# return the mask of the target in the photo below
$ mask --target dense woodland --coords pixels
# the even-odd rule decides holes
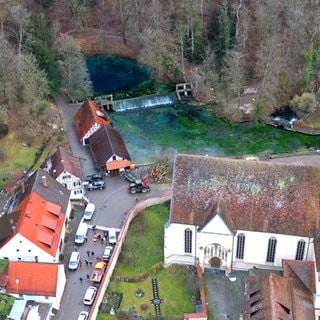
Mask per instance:
[[[63,91],[70,99],[82,99],[92,94],[92,88],[85,62],[86,57],[95,54],[117,55],[135,59],[147,65],[157,81],[171,83],[191,81],[194,85],[198,101],[225,107],[231,105],[239,107],[241,95],[245,87],[257,87],[258,91],[254,107],[254,118],[259,119],[279,108],[290,105],[306,114],[317,107],[317,94],[320,88],[320,0],[285,0],[281,1],[245,0],[9,0],[0,0],[0,132],[3,136],[13,126],[28,122],[30,126],[22,126],[20,134],[25,137],[34,135],[36,126],[48,120],[48,102]]]

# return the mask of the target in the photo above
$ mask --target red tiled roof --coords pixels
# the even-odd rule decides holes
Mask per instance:
[[[288,320],[315,319],[312,294],[306,287],[302,288],[297,288],[291,278],[285,278],[272,273],[266,273],[259,276],[251,276],[243,278],[244,298],[244,312],[247,316],[247,319],[263,319],[274,320],[279,319]]]
[[[65,214],[61,212],[61,207],[44,200],[40,196],[33,192],[19,204],[16,210],[21,212],[16,228],[16,232],[20,234],[32,242],[51,255],[55,256],[60,244],[60,238],[65,220]]]
[[[285,277],[294,279],[296,287],[300,286],[304,286],[314,293],[316,292],[315,266],[315,264],[313,261],[293,260],[283,259],[282,261],[284,278]]]
[[[8,280],[7,284],[6,289],[8,293],[48,296],[56,296],[58,275],[59,264],[28,262],[16,261],[18,262],[9,262],[8,269]]]
[[[80,139],[82,139],[90,129],[94,125],[96,124],[109,126],[111,123],[106,114],[103,110],[99,108],[97,104],[90,99],[87,99],[76,113],[74,117],[74,121],[77,132]]]
[[[211,219],[219,202],[223,203],[225,219],[231,229],[297,235],[314,237],[318,233],[320,212],[319,206],[320,190],[320,167],[299,166],[277,163],[272,163],[260,161],[251,161],[236,159],[177,154],[175,161],[172,194],[170,222],[175,223],[189,224],[191,220],[194,225],[203,226]],[[191,211],[195,217],[190,220]]]

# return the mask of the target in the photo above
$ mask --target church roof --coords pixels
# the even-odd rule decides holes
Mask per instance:
[[[246,160],[192,155],[178,154],[175,159],[170,218],[170,223],[192,224],[202,226],[206,224],[217,212],[224,218],[230,229],[307,236],[314,237],[318,232],[319,226],[320,167],[298,166],[280,163],[271,163],[264,161],[250,161]]]

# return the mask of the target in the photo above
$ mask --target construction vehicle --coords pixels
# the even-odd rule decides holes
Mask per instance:
[[[147,182],[150,177],[157,178],[159,177],[159,174],[157,170],[155,170],[157,169],[153,170],[142,178],[143,179],[137,179],[133,182],[129,184],[128,189],[131,194],[142,193],[146,193],[150,191],[150,187]]]

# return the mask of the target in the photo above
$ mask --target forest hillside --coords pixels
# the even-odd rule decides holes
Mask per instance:
[[[70,100],[83,99],[93,94],[92,86],[85,62],[86,58],[95,54],[115,55],[134,59],[147,65],[156,81],[172,84],[183,82],[192,82],[197,102],[215,107],[219,114],[235,121],[243,121],[243,105],[250,105],[250,120],[258,121],[277,110],[289,105],[303,115],[308,115],[318,108],[317,96],[320,84],[319,70],[320,66],[320,6],[318,0],[285,0],[281,1],[241,0],[27,0],[0,0],[0,137],[14,136],[14,140],[28,146],[47,146],[54,139],[56,144],[64,142],[59,129],[61,121],[52,101],[62,92]],[[0,151],[0,161],[7,158],[3,139]],[[249,88],[255,94],[244,100],[244,93]]]

